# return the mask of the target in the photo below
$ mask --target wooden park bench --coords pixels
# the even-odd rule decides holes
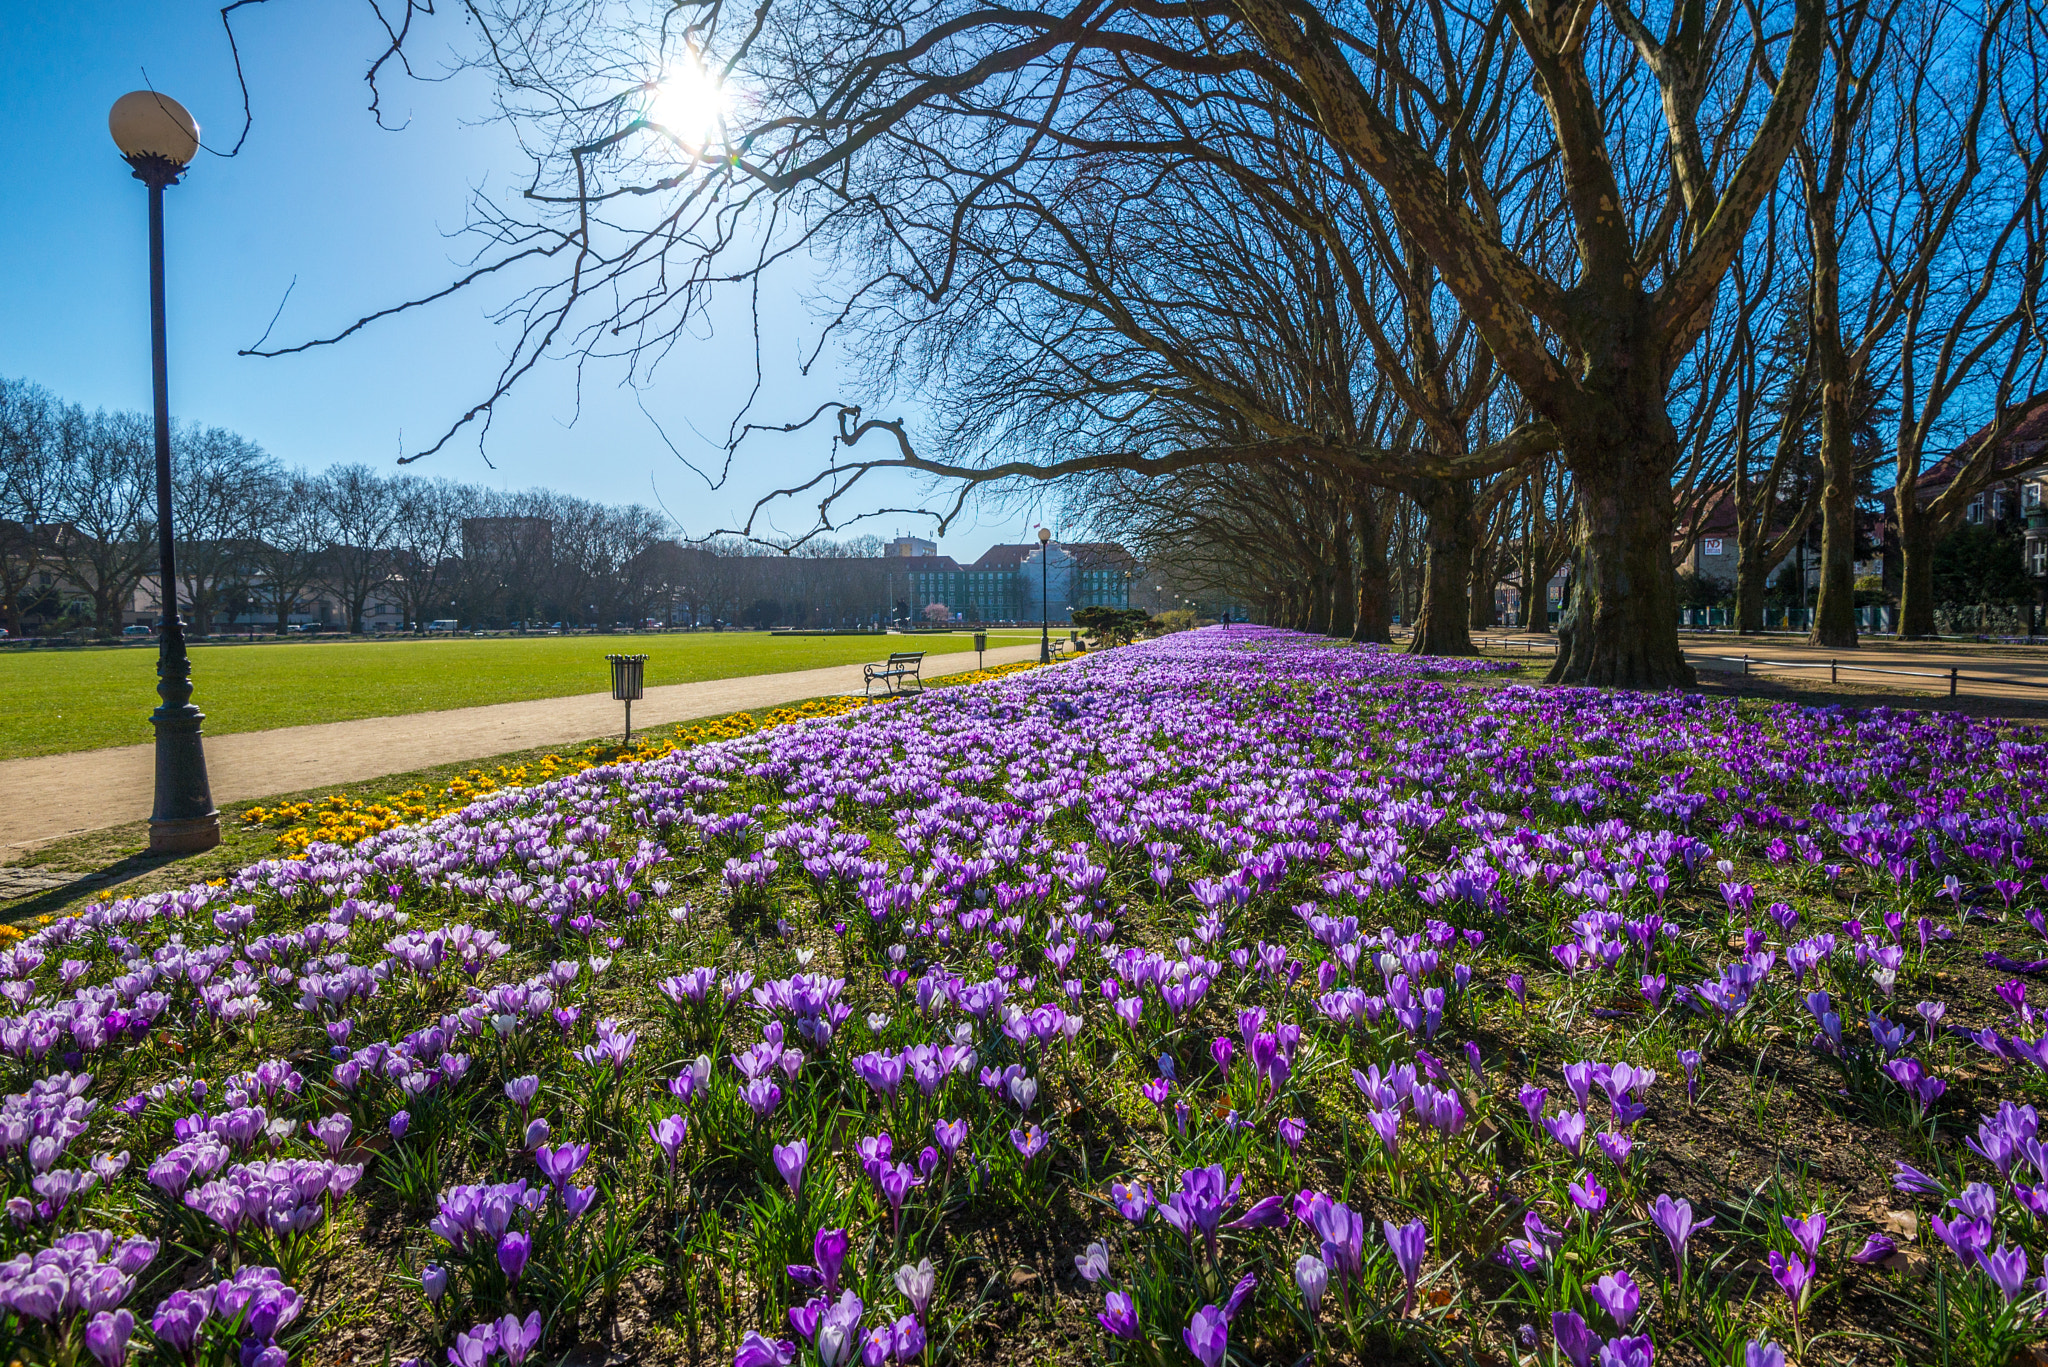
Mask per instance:
[[[916,681],[917,691],[922,692],[921,665],[925,652],[892,652],[885,663],[871,663],[864,665],[864,694],[870,696],[873,682],[880,680],[884,683],[886,693],[893,695],[906,691],[906,681]]]

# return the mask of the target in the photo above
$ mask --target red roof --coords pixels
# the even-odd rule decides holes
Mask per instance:
[[[2019,406],[2021,416],[2001,442],[1992,476],[1996,478],[2000,472],[2037,462],[2048,445],[2048,392],[2031,397]],[[1938,492],[1951,483],[1959,466],[1988,439],[1994,425],[1987,423],[1923,473],[1916,484],[1921,491]]]

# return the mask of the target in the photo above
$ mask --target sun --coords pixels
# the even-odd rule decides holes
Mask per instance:
[[[732,111],[731,97],[721,81],[692,56],[672,69],[651,86],[652,96],[645,115],[684,148],[693,152],[725,142],[725,123]]]

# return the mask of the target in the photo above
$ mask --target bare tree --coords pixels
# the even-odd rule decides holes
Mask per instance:
[[[245,596],[256,562],[256,543],[267,492],[278,476],[276,464],[259,446],[222,428],[191,425],[179,428],[174,435],[174,496],[177,508],[179,590],[187,606],[187,629],[192,635],[208,635],[216,614],[232,599]]]
[[[58,528],[81,418],[42,387],[23,381],[0,378],[0,611],[10,635],[21,636],[24,601],[38,576],[49,572],[58,564]]]
[[[481,501],[475,489],[448,481],[407,477],[392,481],[392,494],[397,506],[390,537],[393,559],[392,590],[412,630],[424,634],[428,622],[440,618],[443,608],[453,609],[463,544],[462,523]]]
[[[147,417],[138,413],[76,415],[79,431],[65,497],[65,526],[59,547],[66,577],[91,598],[98,633],[110,637],[120,632],[125,613],[156,556],[154,529],[155,499],[154,439]],[[159,607],[167,619],[176,611],[174,586],[157,585]]]
[[[276,635],[286,634],[292,614],[299,610],[307,591],[320,576],[325,552],[335,539],[327,514],[326,502],[317,478],[296,470],[276,476],[260,491],[259,532],[252,547],[250,559],[255,571],[254,597],[273,615]]]
[[[1932,551],[1987,485],[2048,463],[2048,449],[2013,457],[2004,440],[2028,409],[2048,356],[2048,336],[2040,319],[2048,277],[2048,205],[2042,194],[2048,167],[2048,17],[2036,6],[2019,6],[2010,26],[1982,30],[1976,70],[1954,62],[1945,30],[1923,29],[1915,47],[1893,70],[1902,87],[1892,106],[1917,111],[1895,171],[1883,176],[1885,190],[1869,196],[1859,231],[1882,243],[1911,240],[1898,229],[1925,205],[1942,205],[1966,167],[1982,163],[1940,246],[1902,292],[1897,329],[1893,500],[1902,557],[1900,632],[1910,638],[1934,633]],[[1955,445],[1946,458],[1947,485],[1931,496],[1919,487],[1927,449],[1945,439]],[[1985,112],[1976,107],[1986,79],[1996,77]],[[1943,80],[1963,82],[1963,90],[1941,92]]]
[[[1890,2],[1842,7],[1832,18],[1824,90],[1793,157],[1810,250],[1808,325],[1819,425],[1822,543],[1813,643],[1841,649],[1856,645],[1853,567],[1858,530],[1856,489],[1875,455],[1858,449],[1855,433],[1894,358],[1895,330],[1917,299],[1936,306],[1962,303],[1968,295],[1925,291],[1930,273],[1950,266],[1957,236],[2017,227],[2039,215],[2039,144],[2041,94],[2014,84],[2004,59],[2023,37],[2011,0],[1993,0],[1983,8]],[[2008,305],[2029,306],[2015,279],[1997,290]],[[1999,114],[2019,119],[2018,138],[1999,136]],[[1974,50],[1975,63],[1954,62],[1957,50]]]
[[[334,588],[346,611],[349,631],[360,634],[364,629],[365,609],[372,595],[384,586],[393,572],[392,540],[400,511],[391,483],[366,465],[349,464],[332,467],[320,477],[318,489],[334,539],[323,553],[323,576]]]
[[[1401,232],[1434,267],[1534,416],[1554,425],[1578,495],[1581,555],[1571,630],[1554,677],[1575,682],[1663,685],[1692,678],[1678,650],[1670,559],[1672,474],[1680,455],[1666,391],[1798,133],[1820,74],[1826,15],[1818,0],[1791,0],[1744,18],[1733,5],[1675,4],[1661,34],[1626,4],[1547,0],[1474,14],[1434,7],[1323,10],[1271,0],[1201,0],[1169,11],[1133,0],[1061,8],[887,5],[850,11],[813,0],[771,0],[742,14],[714,0],[690,0],[643,27],[615,23],[597,5],[487,3],[464,11],[481,30],[505,111],[537,154],[525,214],[491,206],[480,225],[497,247],[457,288],[554,259],[563,269],[507,315],[519,333],[493,389],[428,449],[477,422],[552,349],[652,363],[679,337],[713,279],[748,275],[792,246],[783,214],[810,232],[852,217],[888,226],[936,163],[962,216],[1015,171],[1089,143],[1088,125],[1131,97],[1176,106],[1199,148],[1211,122],[1300,126],[1377,186]],[[1569,257],[1516,248],[1502,232],[1527,184],[1486,180],[1486,163],[1466,160],[1468,130],[1497,110],[1540,129],[1555,156]],[[653,102],[663,71],[728,79],[758,96],[761,112],[720,130],[670,128]],[[917,282],[932,294],[952,288],[952,247],[944,235],[927,244]],[[905,453],[897,464],[949,477],[981,472]],[[737,240],[756,248],[755,266],[728,267],[722,255]],[[1427,90],[1411,111],[1396,101]]]

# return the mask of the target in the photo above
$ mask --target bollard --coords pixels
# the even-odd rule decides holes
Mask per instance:
[[[1831,684],[1837,683],[1838,679],[1837,668],[1838,662],[1832,659],[1830,661],[1830,678]]]
[[[1954,699],[1958,693],[1959,670],[1953,666],[1949,672],[1949,696]]]

